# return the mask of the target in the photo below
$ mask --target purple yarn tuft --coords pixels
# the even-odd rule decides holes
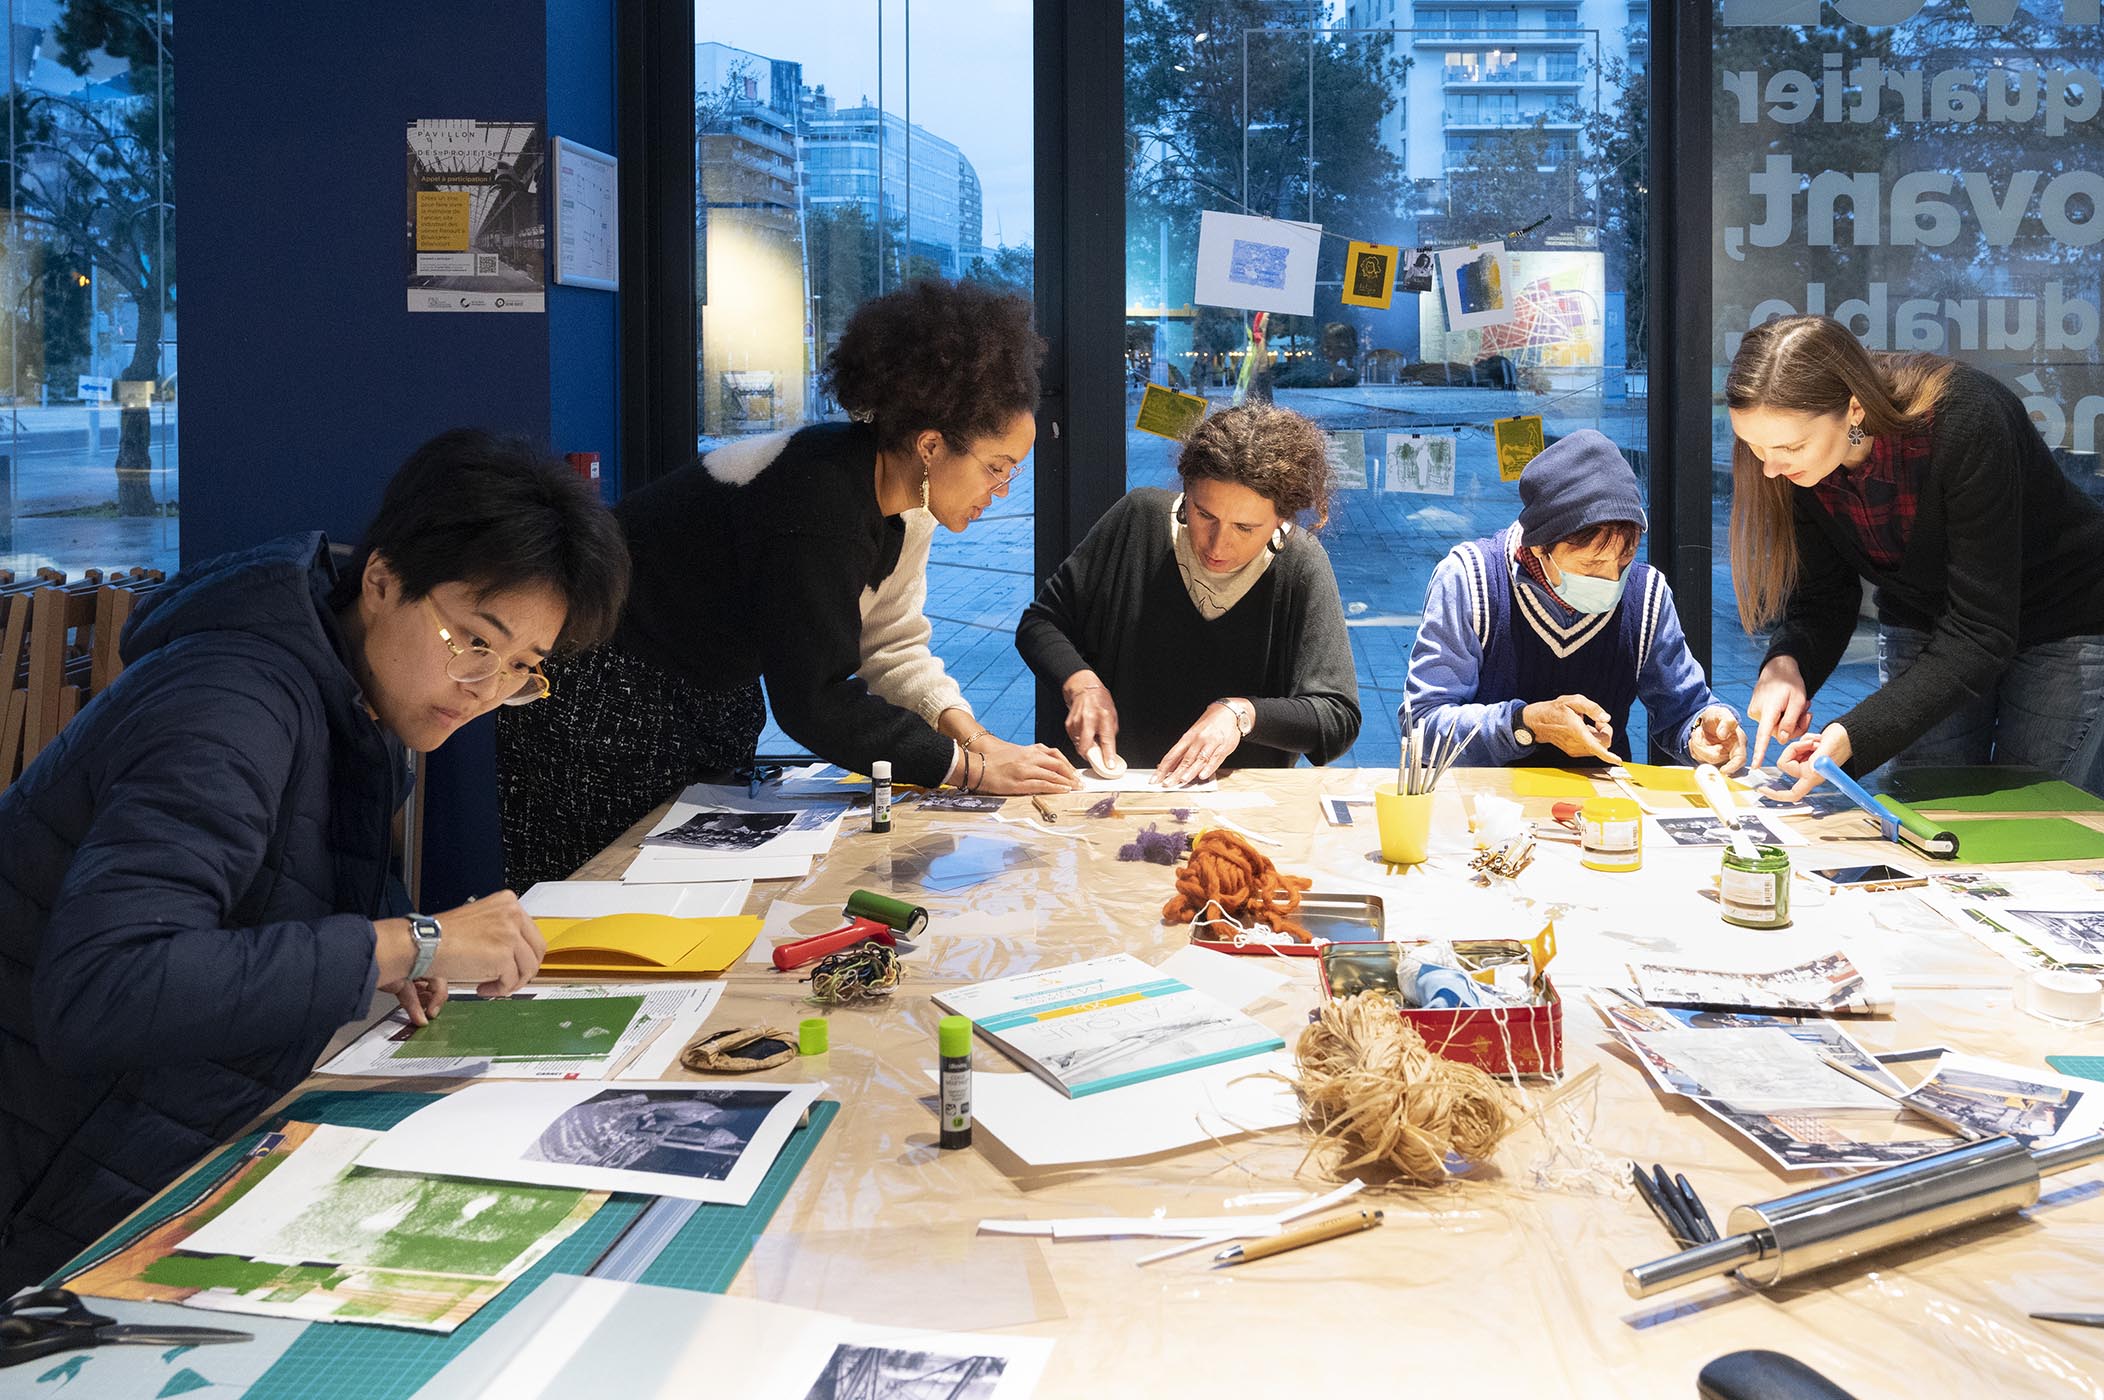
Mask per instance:
[[[1120,848],[1117,858],[1122,861],[1141,861],[1167,866],[1175,865],[1188,846],[1187,834],[1179,832],[1161,832],[1153,823],[1137,832],[1134,841]]]

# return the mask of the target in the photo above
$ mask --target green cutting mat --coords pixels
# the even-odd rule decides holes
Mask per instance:
[[[2104,800],[2074,785],[2031,768],[1953,767],[1947,768],[1903,768],[1889,774],[1883,785],[1887,794],[1910,805],[1936,811],[1986,813],[2031,812],[2104,812]]]
[[[2061,1055],[2046,1057],[2046,1063],[2057,1072],[2075,1077],[2104,1082],[2104,1056]]]
[[[1957,835],[1959,846],[1955,860],[1961,864],[1998,864],[2034,861],[2083,860],[2104,858],[2104,833],[2063,816],[2030,818],[1987,818],[1937,823]]]
[[[545,1278],[554,1274],[585,1274],[653,1198],[619,1192],[583,1226],[449,1336],[343,1323],[311,1324],[268,1372],[246,1392],[246,1400],[337,1400],[341,1397],[378,1400],[410,1396]],[[641,1278],[645,1283],[718,1293],[727,1288],[839,1109],[838,1103],[820,1102],[812,1106],[809,1124],[792,1132],[749,1206],[702,1205]],[[286,1109],[284,1119],[386,1130],[441,1096],[427,1093],[319,1091],[305,1094]],[[226,1168],[257,1143],[255,1135],[224,1150],[191,1175],[201,1189],[175,1190],[80,1257],[100,1256],[180,1209],[214,1186]],[[239,1326],[233,1315],[199,1314],[225,1318],[227,1326]],[[75,1272],[71,1263],[58,1276]]]

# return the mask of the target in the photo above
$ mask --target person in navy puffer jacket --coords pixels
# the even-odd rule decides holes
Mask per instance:
[[[339,1026],[366,1014],[376,990],[396,996],[418,1024],[442,1007],[448,980],[506,995],[531,976],[544,949],[536,928],[508,891],[432,918],[413,913],[389,863],[392,819],[406,792],[406,749],[425,753],[498,703],[524,703],[546,693],[538,663],[555,647],[593,646],[610,632],[628,583],[628,557],[617,526],[586,483],[523,441],[456,429],[421,446],[392,478],[354,567],[340,570],[321,534],[296,535],[194,565],[141,605],[121,640],[126,667],[0,797],[0,1298],[45,1276],[298,1083]]]

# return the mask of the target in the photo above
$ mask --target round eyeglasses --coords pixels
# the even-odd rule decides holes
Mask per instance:
[[[511,706],[525,705],[544,698],[550,693],[550,683],[538,666],[515,668],[506,679],[504,662],[491,650],[477,641],[464,647],[455,640],[451,630],[428,598],[421,600],[437,628],[439,635],[451,654],[445,670],[448,677],[462,684],[473,686],[497,678],[501,690],[508,679],[513,689],[500,697],[500,703]]]

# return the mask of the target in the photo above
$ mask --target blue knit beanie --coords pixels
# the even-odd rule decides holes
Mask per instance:
[[[1597,431],[1586,429],[1566,435],[1550,445],[1526,465],[1519,482],[1521,542],[1527,546],[1548,547],[1594,525],[1609,522],[1633,522],[1644,530],[1648,523],[1635,473],[1611,440]]]

